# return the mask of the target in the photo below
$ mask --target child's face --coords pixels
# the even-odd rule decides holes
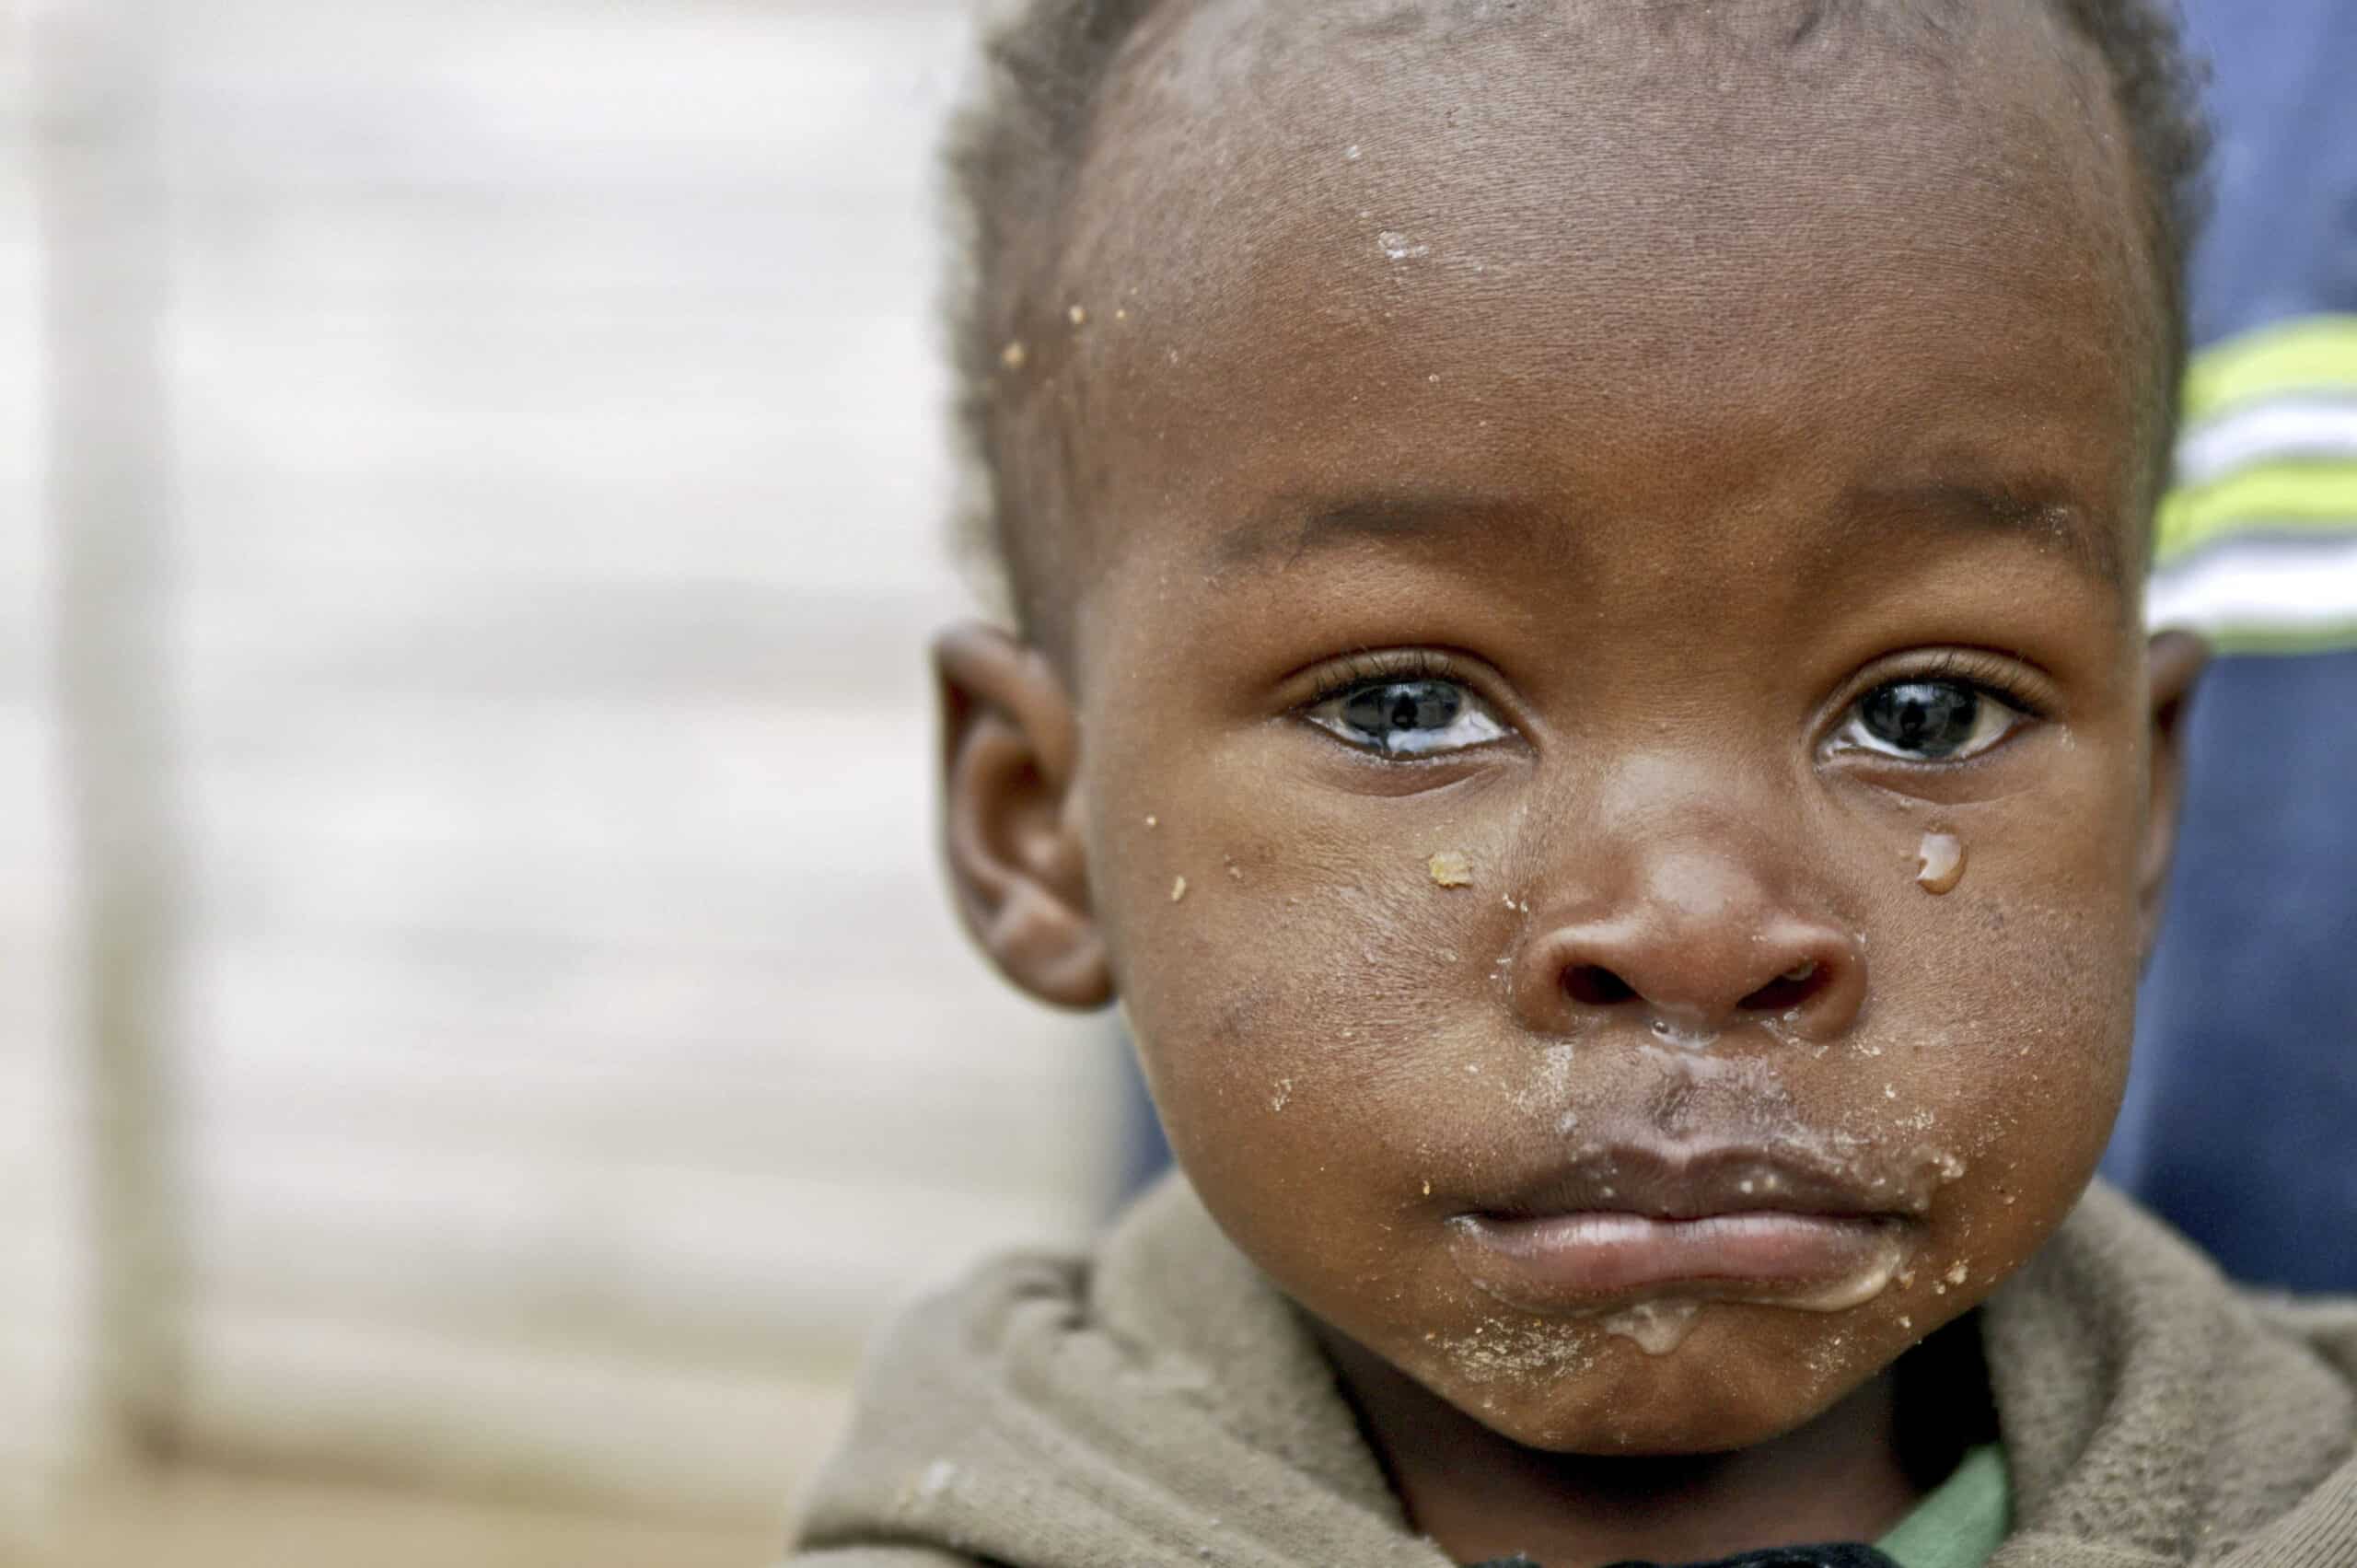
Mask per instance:
[[[2098,1158],[2123,1080],[2137,961],[2165,846],[2166,714],[2192,663],[2165,644],[2150,680],[2136,598],[2155,309],[2131,215],[2131,178],[2095,69],[2027,4],[1959,8],[1979,29],[1944,64],[1850,34],[1785,46],[1696,24],[1601,6],[1485,27],[1380,6],[1264,7],[1217,0],[1157,17],[1100,120],[1075,208],[1063,316],[1026,351],[1079,514],[1066,678],[1077,734],[1060,808],[1015,811],[1007,875],[1077,888],[1068,925],[1100,940],[1179,1160],[1232,1237],[1323,1324],[1505,1435],[1562,1451],[1701,1451],[1759,1442],[1818,1413],[1992,1288],[2061,1221]],[[1090,988],[1044,975],[1037,930],[998,953],[1017,976],[1070,1000]],[[975,850],[951,832],[971,909]]]

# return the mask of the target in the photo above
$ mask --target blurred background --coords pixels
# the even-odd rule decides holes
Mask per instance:
[[[0,1562],[35,1563],[765,1563],[778,1553],[789,1496],[834,1432],[859,1344],[897,1300],[988,1249],[1080,1237],[1111,1202],[1124,1104],[1110,1023],[1041,1013],[990,977],[957,935],[934,867],[926,633],[970,604],[947,562],[930,154],[970,47],[970,0],[0,0]]]

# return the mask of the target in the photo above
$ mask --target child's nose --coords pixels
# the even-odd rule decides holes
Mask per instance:
[[[1645,1022],[1665,1040],[1700,1045],[1727,1028],[1758,1022],[1814,1040],[1837,1039],[1855,1022],[1865,994],[1865,954],[1862,939],[1732,858],[1694,852],[1660,858],[1643,868],[1622,898],[1573,898],[1542,915],[1514,967],[1514,1003],[1525,1024],[1539,1032],[1562,1032],[1618,1013]]]

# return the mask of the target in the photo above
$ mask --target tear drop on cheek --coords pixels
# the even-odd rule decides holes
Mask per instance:
[[[1924,834],[1918,850],[1919,865],[1916,881],[1928,892],[1938,896],[1947,893],[1959,884],[1965,873],[1967,857],[1963,842],[1953,834],[1933,831]]]

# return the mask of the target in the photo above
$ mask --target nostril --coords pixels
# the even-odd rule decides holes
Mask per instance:
[[[1805,960],[1742,998],[1737,1005],[1746,1012],[1785,1013],[1804,1005],[1830,984],[1830,974],[1823,965],[1815,960]]]
[[[1630,1000],[1636,994],[1634,988],[1610,970],[1597,965],[1581,965],[1569,968],[1563,972],[1562,982],[1564,993],[1573,1002],[1586,1005],[1608,1005]]]

